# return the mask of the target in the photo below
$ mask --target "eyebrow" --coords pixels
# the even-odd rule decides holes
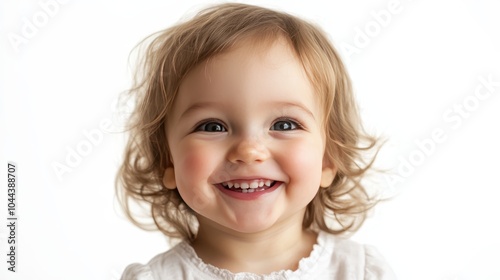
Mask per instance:
[[[215,108],[224,107],[224,106],[217,102],[205,101],[207,102],[197,102],[191,105],[181,114],[180,118],[182,118],[186,115],[188,115],[192,112],[200,109],[209,108]],[[296,108],[302,111],[311,117],[315,120],[315,117],[313,113],[305,106],[300,103],[296,103],[287,101],[278,101],[276,102],[272,102],[268,104],[271,107],[291,107]]]
[[[219,107],[220,105],[218,106],[217,102],[198,102],[191,105],[181,114],[180,118],[182,118],[186,115],[188,115],[193,111],[194,111],[205,108],[214,107]]]
[[[313,113],[305,106],[300,103],[289,102],[285,102],[279,101],[281,102],[275,102],[271,103],[274,108],[274,106],[285,107],[293,107],[298,109],[309,115],[313,119],[315,119],[315,117]]]

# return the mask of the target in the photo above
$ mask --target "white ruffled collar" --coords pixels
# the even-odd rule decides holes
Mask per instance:
[[[321,256],[330,255],[333,249],[333,242],[326,237],[327,233],[320,231],[318,234],[317,241],[308,257],[302,258],[299,262],[298,268],[294,271],[290,270],[282,270],[274,272],[265,275],[245,272],[234,273],[226,269],[222,269],[206,263],[202,259],[198,257],[192,246],[186,242],[182,242],[178,244],[180,250],[184,251],[185,255],[190,262],[205,274],[224,279],[266,280],[298,278],[302,279],[311,271],[316,270],[315,266],[321,265]]]

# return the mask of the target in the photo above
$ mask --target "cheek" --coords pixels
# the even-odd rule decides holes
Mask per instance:
[[[315,187],[319,186],[321,175],[323,156],[323,152],[321,149],[321,144],[315,143],[311,143],[309,140],[304,142],[301,142],[290,145],[286,152],[281,154],[285,156],[283,161],[286,167],[288,173],[291,179],[304,185]]]
[[[217,150],[213,147],[194,142],[189,142],[184,145],[178,146],[176,150],[176,157],[174,157],[174,164],[177,186],[178,191],[186,203],[194,210],[199,213],[214,201],[214,192],[211,186],[211,181],[210,177],[216,169],[219,160]]]
[[[180,149],[179,153],[179,157],[176,163],[175,167],[181,177],[179,179],[191,182],[200,180],[207,177],[214,169],[214,165],[217,159],[216,149],[207,146],[199,143],[194,143],[187,145],[183,145]]]

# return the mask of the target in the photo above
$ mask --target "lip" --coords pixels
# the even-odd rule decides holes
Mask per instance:
[[[220,182],[219,184],[215,184],[215,187],[224,194],[232,198],[233,198],[241,200],[254,200],[259,198],[264,195],[271,193],[278,189],[284,183],[281,181],[275,181],[275,184],[272,186],[260,191],[248,192],[247,193],[235,191],[225,188]],[[237,179],[240,180],[250,180],[248,179]],[[228,181],[232,181],[234,180],[230,180]]]

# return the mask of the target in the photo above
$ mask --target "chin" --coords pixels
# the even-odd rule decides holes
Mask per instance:
[[[234,231],[243,234],[254,234],[262,232],[267,230],[273,227],[275,223],[270,221],[255,222],[257,221],[250,219],[246,222],[242,223],[242,221],[237,221],[239,222],[228,227],[229,228]]]

